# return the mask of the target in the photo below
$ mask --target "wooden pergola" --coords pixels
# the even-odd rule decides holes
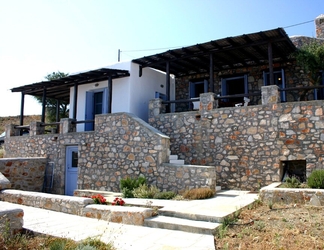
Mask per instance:
[[[140,65],[140,76],[142,73],[142,68],[149,67],[166,72],[166,86],[167,100],[169,100],[170,94],[170,74],[180,77],[204,73],[209,73],[209,91],[214,93],[214,72],[217,72],[228,69],[233,69],[251,66],[268,65],[270,76],[270,83],[272,86],[274,82],[273,73],[273,64],[278,62],[294,60],[291,55],[296,51],[296,48],[282,27],[276,29],[230,37],[190,46],[171,50],[161,53],[132,60],[136,63]]]
[[[42,112],[41,121],[45,123],[45,110],[46,98],[49,98],[57,100],[56,121],[59,121],[59,110],[58,110],[60,101],[64,101],[69,102],[70,98],[70,88],[73,87],[74,88],[73,97],[73,118],[76,119],[78,86],[80,85],[107,80],[108,90],[108,112],[111,112],[112,90],[112,83],[113,79],[115,79],[130,76],[129,72],[126,70],[122,70],[106,68],[101,68],[99,69],[93,70],[69,75],[69,76],[54,80],[48,81],[44,81],[11,89],[12,92],[21,92],[20,125],[23,125],[24,109],[24,98],[26,94],[34,96],[42,97]]]

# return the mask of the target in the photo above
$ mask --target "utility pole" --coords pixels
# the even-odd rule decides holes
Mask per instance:
[[[120,62],[120,53],[121,53],[120,49],[118,49],[118,62]]]

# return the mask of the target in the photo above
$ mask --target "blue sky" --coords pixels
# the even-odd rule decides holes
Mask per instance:
[[[324,13],[324,0],[227,0],[86,0],[0,0],[0,74],[1,78],[0,91],[0,116],[14,116],[20,114],[20,93],[11,93],[10,88],[42,81],[47,74],[56,71],[70,73],[98,68],[117,62],[118,48],[121,52],[121,60],[128,60],[164,51],[170,48],[186,46],[218,39],[229,36],[233,36],[261,31],[281,27],[285,27],[313,20],[318,16]],[[300,35],[315,37],[315,28],[314,21],[285,29],[289,36]],[[25,114],[41,114],[41,106],[31,98],[25,98]]]

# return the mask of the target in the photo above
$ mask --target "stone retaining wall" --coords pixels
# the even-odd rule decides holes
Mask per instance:
[[[8,236],[11,236],[22,231],[23,229],[23,217],[24,213],[22,209],[16,208],[9,209],[7,208],[0,208],[0,234]]]
[[[11,184],[11,188],[16,189],[28,191],[32,191],[41,192],[43,188],[44,177],[47,159],[45,158],[0,158],[0,172],[9,180]]]
[[[0,193],[0,200],[13,203],[60,212],[104,220],[112,222],[142,226],[144,223],[144,219],[153,216],[153,209],[149,208],[124,206],[98,205],[90,198],[58,195],[33,192],[29,192],[18,190],[2,190]],[[18,232],[18,230],[22,228],[22,223],[23,211],[20,209],[0,209],[0,233],[4,228],[3,224],[7,219],[10,223],[11,232]]]
[[[215,167],[208,166],[188,165],[177,165],[165,163],[158,169],[159,174],[159,178],[157,182],[162,184],[162,189],[176,192],[183,191],[188,189],[204,187],[208,187],[213,190],[216,190],[216,174]]]
[[[78,197],[70,196],[58,195],[42,193],[17,190],[2,190],[0,193],[0,199],[3,201],[40,208],[46,209],[54,211],[61,212],[78,215],[80,214],[82,210],[86,205],[92,204],[95,202],[90,198]]]
[[[81,216],[93,218],[100,219],[112,222],[126,224],[144,226],[144,218],[148,218],[153,216],[153,209],[149,208],[122,206],[115,206],[95,205],[88,205],[82,210]]]
[[[274,182],[280,181],[282,161],[299,160],[306,161],[306,172],[307,176],[315,169],[323,169],[324,161],[324,128],[323,101],[305,101],[307,102],[271,103],[265,105],[228,108],[223,108],[208,110],[168,114],[157,114],[154,110],[150,110],[150,124],[163,133],[170,137],[171,153],[179,156],[186,164],[214,166],[216,170],[217,184],[226,189],[256,190]],[[157,106],[152,104],[151,108],[156,109]],[[205,105],[202,100],[200,105]]]
[[[281,202],[289,204],[296,204],[294,203],[302,204],[306,204],[318,206],[324,206],[324,189],[298,188],[277,188],[282,183],[274,183],[270,185],[261,189],[259,196],[262,201],[268,203],[268,202],[275,203]]]
[[[103,190],[119,192],[119,184],[121,179],[128,177],[137,177],[141,174],[147,178],[148,182],[157,185],[156,181],[159,176],[157,170],[162,162],[167,162],[169,154],[169,138],[132,114],[124,113],[96,115],[95,120],[95,130],[88,132],[73,132],[73,119],[62,119],[60,134],[38,134],[37,126],[31,126],[35,131],[28,136],[7,136],[5,144],[5,157],[46,157],[49,161],[54,162],[54,180],[52,193],[61,194],[65,194],[65,155],[67,146],[75,145],[78,146],[78,165],[79,169],[78,184],[77,188],[82,189]],[[11,131],[14,126],[9,125],[6,130],[8,135],[15,134]]]

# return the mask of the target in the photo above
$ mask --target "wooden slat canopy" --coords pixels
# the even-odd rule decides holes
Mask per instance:
[[[166,62],[170,63],[169,67],[170,73],[178,77],[203,73],[210,73],[211,70],[215,72],[223,70],[251,66],[263,65],[268,64],[268,46],[270,42],[272,46],[272,55],[273,63],[290,60],[292,53],[297,49],[289,38],[285,31],[281,27],[276,29],[264,31],[232,37],[225,38],[195,45],[171,50],[153,55],[132,60],[143,68],[148,67],[154,68],[166,72]],[[213,58],[213,68],[210,70],[210,58],[211,54]]]
[[[106,68],[102,68],[94,70],[73,74],[56,80],[48,81],[44,81],[11,89],[12,92],[22,92],[22,93],[34,96],[43,96],[43,91],[45,87],[46,91],[46,98],[52,98],[57,99],[63,101],[69,101],[70,97],[70,87],[76,86],[75,84],[79,85],[108,80],[109,76],[113,79],[125,77],[130,75],[127,70],[122,70]]]

